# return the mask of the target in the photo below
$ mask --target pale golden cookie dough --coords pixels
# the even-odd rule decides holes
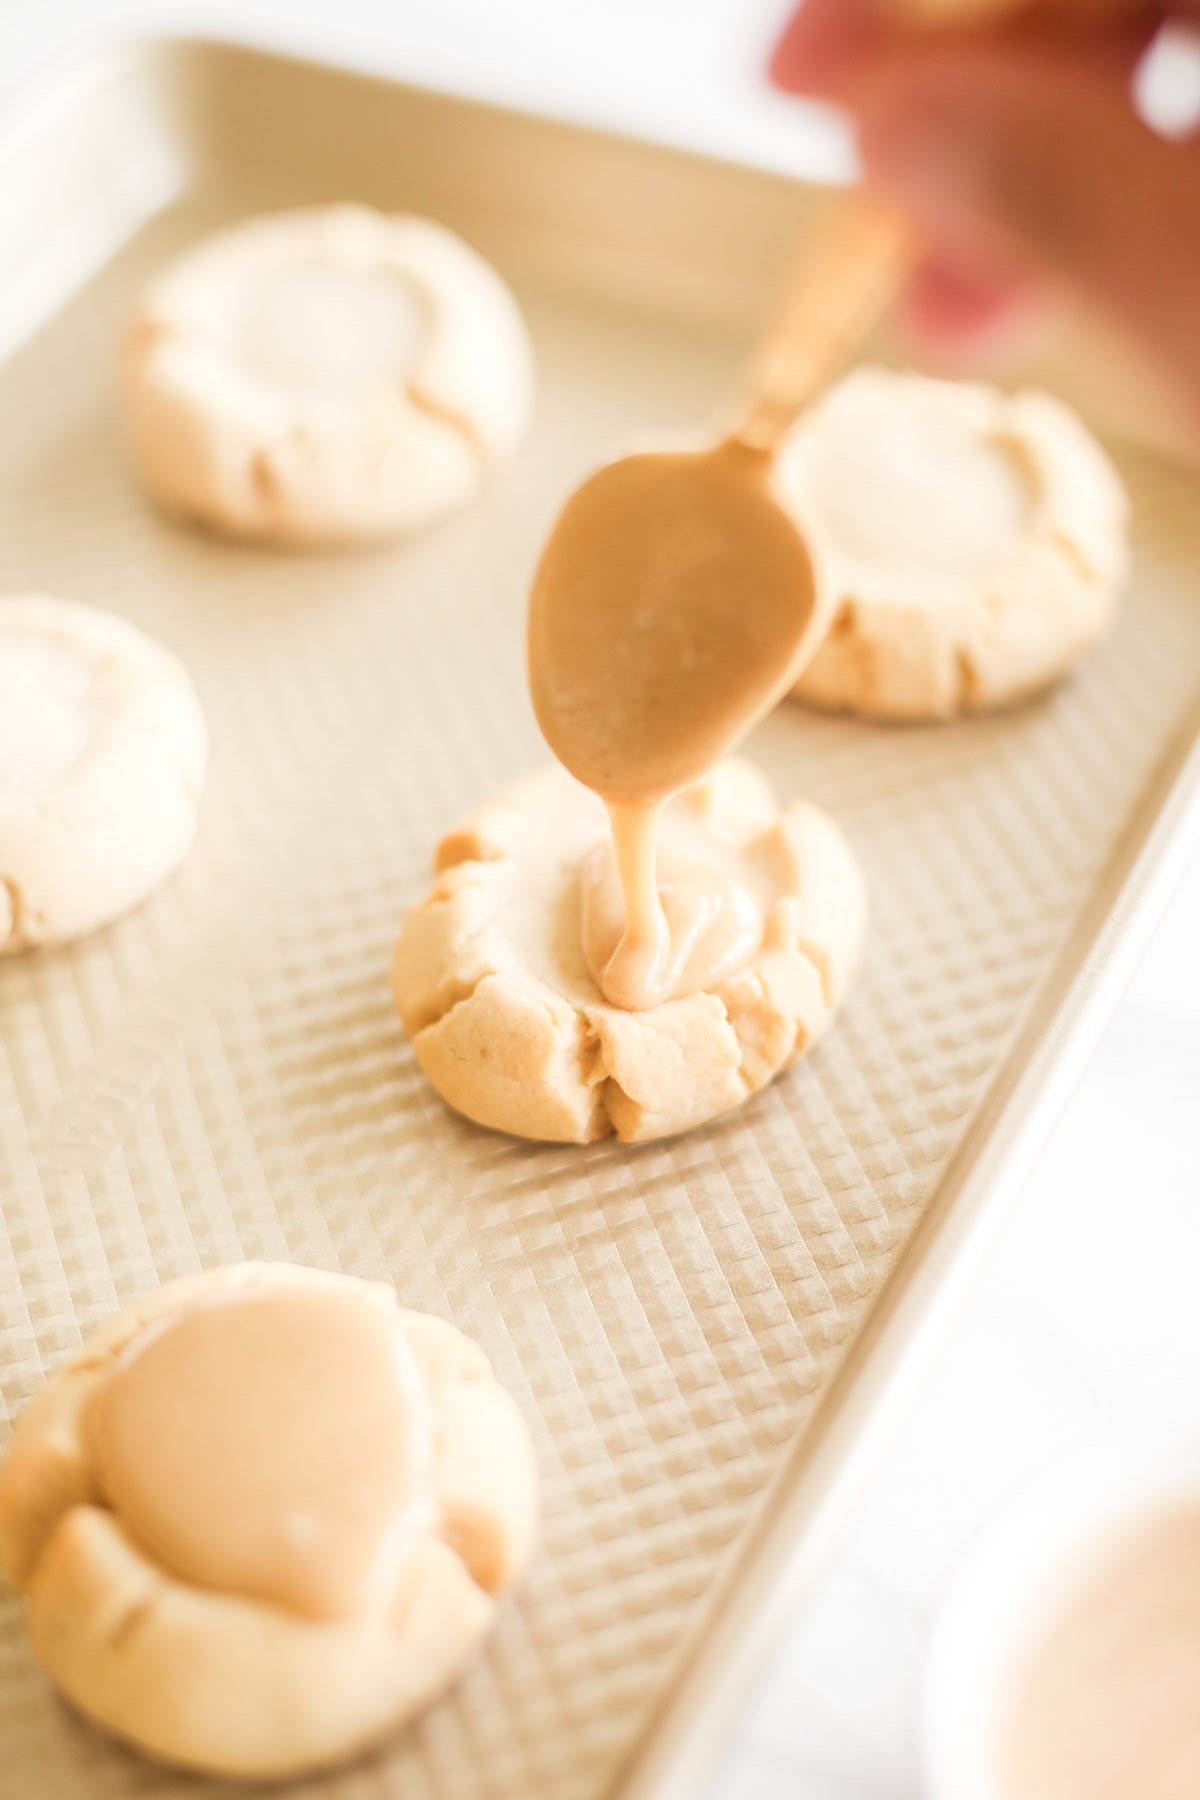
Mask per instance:
[[[0,1480],[0,1563],[27,1598],[27,1626],[34,1653],[67,1696],[96,1722],[156,1758],[193,1769],[251,1778],[292,1775],[341,1760],[415,1716],[452,1682],[489,1632],[501,1594],[515,1581],[529,1553],[536,1512],[536,1479],[526,1427],[480,1351],[448,1323],[399,1308],[391,1287],[289,1266],[248,1264],[175,1281],[112,1320],[53,1376],[20,1417]],[[122,1363],[157,1330],[199,1308],[241,1298],[295,1293],[352,1298],[391,1339],[414,1407],[413,1509],[401,1545],[348,1616],[312,1616],[278,1601],[182,1580],[134,1538],[103,1490],[99,1433]],[[285,1541],[312,1550],[314,1523],[288,1517]],[[253,1384],[256,1370],[238,1367],[234,1379]],[[160,1470],[159,1488],[174,1492]]]
[[[181,864],[196,835],[208,748],[206,722],[192,682],[176,656],[127,621],[99,608],[40,594],[0,597],[0,956],[67,942],[96,931],[141,903]]]
[[[989,388],[864,368],[835,389],[795,432],[781,459],[779,486],[818,541],[837,600],[832,628],[795,687],[796,696],[825,707],[896,720],[937,720],[1004,704],[1052,683],[1107,632],[1127,565],[1128,502],[1114,467],[1077,417],[1062,403],[1036,392],[1007,396]]]
[[[450,1105],[481,1124],[528,1138],[583,1143],[611,1133],[633,1143],[681,1132],[740,1105],[810,1046],[831,1019],[856,965],[864,932],[866,900],[860,869],[841,832],[824,814],[800,801],[778,808],[765,781],[750,764],[732,758],[670,803],[663,828],[669,833],[672,814],[723,843],[763,903],[764,941],[745,967],[706,992],[694,992],[643,1012],[623,1011],[605,1002],[587,970],[580,941],[580,866],[588,851],[608,835],[602,802],[556,767],[534,775],[499,796],[438,847],[436,885],[408,913],[396,947],[393,969],[396,1004],[426,1075]]]
[[[532,401],[532,358],[527,334],[512,294],[492,267],[449,230],[429,221],[346,205],[284,213],[245,221],[201,242],[154,281],[135,312],[122,359],[122,396],[135,463],[150,494],[167,509],[220,532],[297,547],[345,544],[402,535],[419,529],[474,498],[490,468],[511,453],[524,433]]]

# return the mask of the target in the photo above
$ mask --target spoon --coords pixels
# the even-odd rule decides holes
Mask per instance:
[[[537,720],[554,754],[577,778],[608,801],[632,805],[659,800],[712,767],[790,687],[829,623],[810,551],[798,523],[771,491],[775,456],[798,415],[850,358],[892,300],[907,261],[907,236],[893,214],[858,199],[842,205],[817,249],[804,256],[751,366],[748,405],[733,432],[706,450],[632,455],[601,468],[574,493],[558,519],[534,577],[528,623],[529,680]]]
[[[800,525],[773,493],[775,455],[800,412],[850,357],[890,302],[906,263],[906,236],[892,214],[858,199],[841,207],[817,250],[806,255],[752,364],[748,401],[734,431],[706,450],[633,455],[608,465],[586,480],[564,507],[535,573],[529,609],[528,646],[530,691],[541,731],[561,763],[608,804],[625,902],[626,933],[614,954],[615,981],[601,984],[617,1005],[650,1004],[662,996],[655,978],[669,963],[666,922],[656,901],[653,815],[666,796],[703,775],[787,692],[828,628],[830,604]]]

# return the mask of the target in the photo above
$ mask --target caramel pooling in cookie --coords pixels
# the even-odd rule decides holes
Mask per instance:
[[[87,1426],[102,1494],[137,1541],[175,1575],[202,1587],[266,1600],[317,1618],[343,1618],[364,1609],[377,1582],[393,1570],[420,1521],[430,1453],[429,1430],[411,1353],[386,1314],[350,1293],[282,1289],[224,1296],[196,1304],[137,1335],[118,1357],[90,1404]]]
[[[530,609],[529,666],[533,702],[543,733],[564,766],[607,803],[614,853],[601,853],[585,871],[584,942],[590,968],[604,995],[615,1005],[637,1011],[707,985],[746,961],[760,943],[762,924],[752,897],[713,860],[674,853],[658,867],[657,814],[667,796],[704,775],[784,693],[821,627],[812,559],[797,526],[773,497],[770,457],[730,442],[705,453],[634,456],[604,468],[574,495],[561,516],[535,577]]]
[[[657,810],[613,805],[609,810],[614,847],[598,845],[583,867],[583,948],[590,972],[610,1002],[632,1010],[712,987],[745,964],[761,946],[764,920],[759,900],[729,862],[708,845],[684,846],[660,838]]]

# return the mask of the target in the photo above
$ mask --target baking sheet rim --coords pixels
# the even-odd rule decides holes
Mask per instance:
[[[832,1537],[836,1512],[852,1499],[901,1423],[905,1406],[1076,1087],[1192,858],[1200,851],[1200,690],[1089,903],[1084,920],[1073,931],[925,1210],[799,1442],[761,1500],[757,1517],[740,1545],[736,1566],[721,1579],[680,1674],[653,1715],[614,1789],[620,1800],[697,1800],[753,1681]],[[750,1587],[763,1591],[756,1605]]]

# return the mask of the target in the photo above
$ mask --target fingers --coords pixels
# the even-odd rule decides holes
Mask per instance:
[[[1166,12],[1200,14],[1200,0],[1175,0],[1169,8],[1160,0],[803,0],[784,28],[769,65],[770,80],[786,92],[853,106],[857,83],[881,70],[893,56],[936,46],[946,35],[935,27],[953,27],[955,37],[980,28],[1027,35],[1070,29],[1077,48],[1090,55],[1115,50],[1124,61],[1139,54]]]
[[[898,35],[888,28],[880,9],[880,0],[805,0],[789,20],[771,58],[769,72],[772,82],[784,91],[808,97],[846,101],[857,77],[894,47]]]
[[[884,11],[902,14],[914,26],[973,26],[1005,24],[1027,18],[1060,25],[1102,27],[1123,20],[1133,20],[1149,15],[1160,17],[1166,12],[1176,15],[1200,13],[1198,0],[1175,0],[1167,7],[1158,0],[878,0]]]
[[[1161,9],[1150,0],[890,0],[881,1],[893,13],[902,12],[910,24],[919,27],[968,27],[991,26],[1032,18],[1063,24],[1095,26]]]
[[[910,282],[905,307],[905,322],[919,339],[927,340],[944,348],[953,346],[975,355],[1002,346],[1008,351],[1030,314],[1031,282],[1013,274],[992,274],[989,278],[955,263],[952,258],[931,254],[919,264]]]
[[[1096,299],[1190,381],[1200,398],[1200,148],[1166,144],[1137,119],[1125,84],[1067,45],[1057,50],[1020,38],[1003,44],[974,39],[940,44],[892,61],[861,83],[857,95],[862,148],[869,174],[909,209],[948,268],[987,287],[1015,272],[1045,268]]]

